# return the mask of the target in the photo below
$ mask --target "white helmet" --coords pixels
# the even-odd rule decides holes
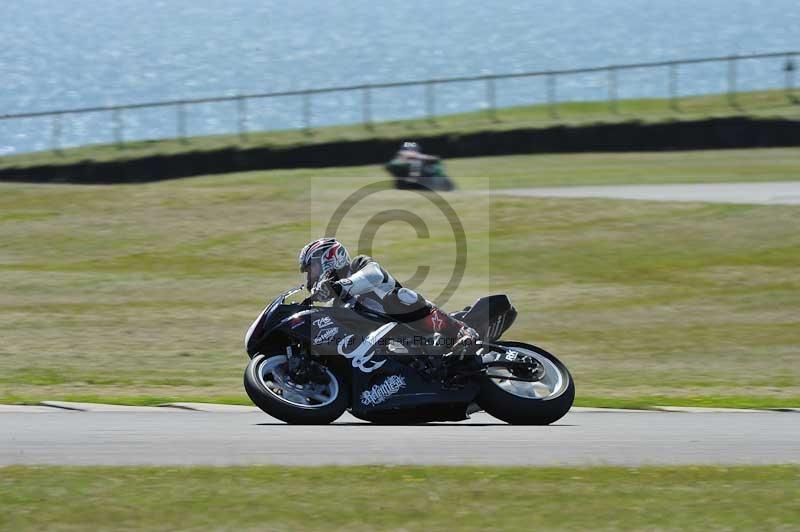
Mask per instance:
[[[321,238],[307,244],[300,252],[298,259],[301,272],[308,273],[307,289],[311,289],[314,283],[323,275],[330,271],[334,271],[349,265],[350,258],[345,246],[333,238]]]

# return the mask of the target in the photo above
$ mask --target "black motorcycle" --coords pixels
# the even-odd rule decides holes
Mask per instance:
[[[333,422],[347,410],[357,418],[375,423],[396,424],[465,420],[475,411],[484,410],[495,417],[512,424],[545,425],[555,422],[568,412],[574,400],[574,383],[567,368],[555,356],[534,345],[498,340],[515,320],[517,313],[505,294],[481,298],[473,305],[453,314],[477,331],[481,339],[469,346],[466,352],[442,356],[449,348],[440,336],[422,336],[401,321],[356,303],[333,307],[314,306],[310,297],[299,303],[287,302],[287,298],[303,289],[298,287],[280,295],[265,308],[247,331],[245,344],[250,360],[244,375],[245,390],[253,403],[271,416],[292,424],[325,424]]]

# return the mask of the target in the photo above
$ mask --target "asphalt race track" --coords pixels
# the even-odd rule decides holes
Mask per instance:
[[[235,406],[221,412],[190,411],[173,408],[110,408],[104,411],[86,412],[37,407],[0,407],[0,465],[19,464],[112,465],[196,465],[274,464],[293,465],[350,464],[443,464],[541,465],[744,464],[800,463],[800,415],[796,412],[704,412],[696,413],[574,410],[556,424],[544,427],[508,426],[481,412],[466,422],[404,426],[376,426],[358,421],[347,414],[332,426],[288,426],[253,409]]]

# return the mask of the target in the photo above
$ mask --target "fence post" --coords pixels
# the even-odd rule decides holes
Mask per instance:
[[[670,102],[670,108],[674,111],[679,111],[678,100],[678,67],[680,63],[676,62],[669,64],[669,70],[668,79],[669,77],[668,87]]]
[[[547,73],[547,94],[549,113],[550,117],[554,119],[558,117],[557,103],[556,82],[556,74],[552,73]]]
[[[124,147],[124,134],[123,130],[124,126],[121,115],[121,111],[118,107],[112,110],[112,120],[114,128],[114,137],[115,143],[119,149],[120,148]]]
[[[609,109],[611,113],[616,114],[618,113],[617,100],[617,69],[614,65],[608,68],[608,89]]]
[[[246,142],[248,133],[247,128],[247,102],[245,96],[239,95],[236,100],[237,102],[237,114],[238,134],[241,142]]]
[[[371,130],[373,129],[372,119],[371,112],[371,94],[369,85],[364,85],[362,88],[362,110],[363,122],[366,129]]]
[[[307,90],[303,92],[303,107],[304,133],[307,135],[311,135],[311,90]]]
[[[796,67],[793,54],[787,54],[784,67],[785,75],[785,90],[787,99],[791,102],[795,104],[794,91],[794,74]]]
[[[186,134],[186,114],[184,102],[179,102],[177,105],[177,127],[178,137],[181,143],[185,144],[187,143]]]
[[[497,122],[496,103],[496,98],[495,77],[491,75],[486,76],[486,81],[487,101],[489,117],[492,121]]]
[[[426,113],[428,122],[432,125],[436,125],[435,114],[435,89],[434,82],[429,81],[425,83],[426,93]]]
[[[63,153],[61,149],[61,113],[57,113],[51,116],[51,148],[53,152],[59,155]]]
[[[738,107],[736,98],[737,84],[737,56],[729,56],[727,63],[728,67],[727,70],[727,96],[728,104],[732,107]]]

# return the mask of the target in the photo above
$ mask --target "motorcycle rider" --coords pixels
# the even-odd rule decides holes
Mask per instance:
[[[408,164],[409,166],[409,177],[418,177],[422,176],[424,165],[438,161],[439,157],[434,156],[422,153],[420,146],[417,142],[405,141],[396,154],[393,160]]]
[[[334,238],[320,238],[309,243],[301,249],[298,258],[301,272],[306,273],[306,287],[317,301],[328,301],[332,299],[341,304],[353,300],[364,307],[387,314],[427,336],[439,334],[445,339],[445,345],[452,345],[451,354],[461,353],[471,343],[479,339],[476,331],[461,321],[450,316],[414,291],[404,287],[373,259],[365,255],[360,255],[351,260],[345,247]]]

